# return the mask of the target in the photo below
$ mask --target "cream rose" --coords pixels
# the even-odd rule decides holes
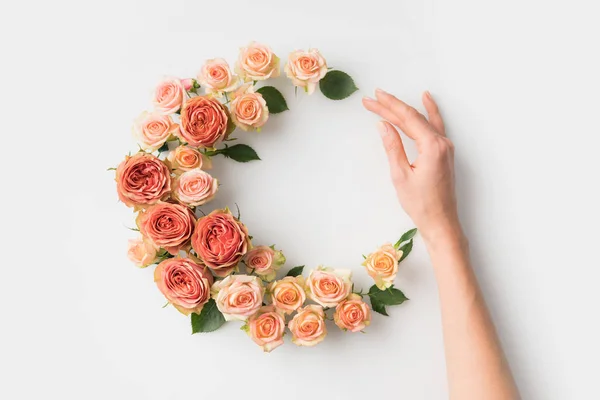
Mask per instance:
[[[205,156],[197,150],[186,146],[179,146],[168,154],[167,160],[171,167],[173,169],[177,171],[188,171],[199,168],[200,169],[207,170],[212,168],[212,163],[209,157]]]
[[[235,320],[246,320],[251,316],[257,312],[262,305],[264,290],[261,280],[257,276],[239,275],[231,275],[220,281],[215,282],[212,288],[212,296],[215,300],[218,308],[224,316],[226,321]]]
[[[238,89],[232,96],[233,99],[230,105],[231,117],[234,124],[245,131],[253,129],[259,130],[267,121],[269,117],[269,111],[267,107],[266,102],[260,93],[255,92],[252,85],[246,84]]]
[[[313,94],[317,84],[327,73],[327,65],[325,60],[317,49],[309,49],[308,51],[298,50],[291,53],[288,58],[288,63],[285,65],[284,70],[295,86],[303,87],[308,94]]]
[[[275,278],[277,270],[285,263],[285,258],[282,252],[274,249],[274,247],[262,246],[257,246],[248,252],[245,257],[245,263],[250,272],[254,272],[266,281],[271,281]]]
[[[403,252],[397,249],[391,244],[387,243],[368,256],[361,265],[366,267],[367,272],[375,281],[376,286],[381,290],[384,290],[391,287],[398,271],[398,264]]]
[[[208,202],[214,197],[218,189],[218,181],[206,172],[199,169],[194,169],[183,173],[174,179],[172,191],[174,198],[191,207],[199,206]]]
[[[350,294],[352,289],[351,274],[351,270],[345,270],[319,267],[311,272],[306,282],[306,286],[308,297],[324,307],[334,307],[343,300]]]
[[[285,321],[282,313],[271,306],[263,306],[258,311],[258,312],[249,318],[245,329],[254,342],[263,348],[263,351],[269,352],[284,343],[283,336],[285,329]]]
[[[153,102],[156,112],[165,115],[172,114],[178,111],[182,106],[185,100],[186,96],[185,90],[180,79],[169,77],[159,83],[154,92],[153,98]]]
[[[345,300],[344,300],[337,305],[334,315],[334,322],[341,330],[348,330],[352,332],[357,332],[362,330],[370,324],[371,316],[371,312],[369,306],[364,302],[362,300],[361,296],[353,293]]]
[[[325,317],[324,311],[322,307],[318,305],[310,305],[299,309],[298,312],[289,323],[288,326],[293,336],[292,341],[295,344],[301,346],[313,346],[323,341],[327,333],[324,317]]]
[[[219,97],[223,97],[223,93],[234,91],[238,83],[238,77],[233,75],[227,62],[224,59],[218,58],[216,59],[207,60],[198,74],[197,79],[201,86],[204,86],[207,94],[212,94]]]
[[[178,128],[178,124],[174,123],[169,116],[156,113],[143,112],[134,122],[132,131],[134,136],[139,143],[142,149],[154,151],[161,147],[169,138],[177,132]]]
[[[147,267],[155,262],[157,258],[157,249],[150,241],[146,239],[142,236],[135,239],[130,239],[128,243],[128,258],[137,266],[141,268]]]
[[[280,73],[279,68],[279,58],[273,52],[270,47],[256,42],[251,42],[247,47],[241,48],[238,60],[235,69],[239,76],[246,81],[258,81],[278,77]]]
[[[278,309],[282,311],[286,314],[290,314],[299,309],[303,305],[306,300],[306,294],[304,288],[305,283],[304,279],[301,275],[296,277],[287,276],[280,280],[271,283],[268,288],[268,293],[270,294],[273,305]]]

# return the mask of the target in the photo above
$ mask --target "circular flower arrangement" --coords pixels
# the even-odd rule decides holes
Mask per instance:
[[[194,79],[167,78],[158,84],[153,95],[153,111],[145,111],[134,121],[133,132],[141,151],[127,157],[115,168],[118,198],[137,213],[136,223],[141,236],[129,241],[128,257],[139,267],[155,265],[154,282],[170,304],[184,315],[190,316],[193,333],[215,331],[227,321],[238,320],[243,322],[242,328],[254,342],[268,352],[281,345],[287,328],[292,336],[292,342],[300,346],[315,346],[327,336],[327,319],[346,332],[361,332],[371,323],[372,311],[388,316],[386,307],[401,304],[408,299],[393,284],[401,261],[410,253],[416,229],[409,230],[394,244],[385,244],[363,259],[363,265],[375,284],[366,292],[356,291],[349,270],[318,266],[303,277],[304,266],[292,267],[283,277],[277,278],[286,260],[282,251],[271,245],[253,245],[247,227],[227,209],[216,209],[206,214],[197,207],[206,206],[217,194],[219,181],[209,173],[212,157],[221,155],[239,162],[259,160],[257,153],[249,146],[242,144],[228,145],[235,130],[259,131],[273,115],[289,110],[287,103],[280,91],[264,82],[280,75],[280,60],[268,46],[253,42],[241,50],[233,72],[225,59],[218,58],[206,61]],[[352,78],[344,72],[328,68],[327,62],[317,49],[292,51],[283,69],[295,87],[311,95],[319,88],[323,95],[334,100],[344,99],[357,90]]]

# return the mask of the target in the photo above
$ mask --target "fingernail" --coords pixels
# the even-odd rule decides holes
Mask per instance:
[[[433,100],[433,98],[430,92],[429,91],[425,91],[425,93],[426,97],[430,100]]]
[[[375,92],[381,94],[388,94],[387,92],[379,88],[376,88]]]
[[[379,121],[377,125],[379,132],[382,137],[387,135],[388,133],[388,129],[387,124],[383,121]]]
[[[375,101],[375,100],[367,96],[364,96],[363,99],[364,101],[371,102]]]

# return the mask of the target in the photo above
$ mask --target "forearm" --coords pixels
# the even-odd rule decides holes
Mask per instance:
[[[441,308],[450,397],[456,400],[475,399],[504,400],[519,399],[518,393],[502,352],[499,341],[470,263],[467,242],[459,227],[426,239],[438,285]]]

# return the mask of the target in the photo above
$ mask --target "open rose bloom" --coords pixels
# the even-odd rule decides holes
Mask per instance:
[[[130,239],[128,249],[128,258],[137,266],[141,268],[147,267],[155,262],[157,257],[157,247],[153,244],[147,239],[142,236],[135,239]]]
[[[381,291],[391,287],[398,271],[398,263],[403,254],[401,250],[396,249],[393,245],[388,243],[382,246],[374,252],[368,255],[362,265],[366,267],[367,272],[374,280],[376,285]]]
[[[369,306],[362,301],[362,297],[357,294],[351,294],[348,298],[339,303],[334,314],[334,319],[335,323],[340,329],[352,332],[357,332],[363,330],[366,326],[370,324],[371,316],[371,312]]]
[[[215,282],[212,288],[212,295],[215,300],[219,310],[227,321],[234,320],[246,320],[257,312],[262,305],[264,292],[264,288],[260,279],[254,276],[242,275],[229,275],[225,279]]]
[[[148,208],[139,214],[137,220],[137,224],[141,233],[153,243],[157,247],[163,248],[171,254],[176,255],[181,250],[186,250],[189,246],[195,223],[195,216],[189,208],[184,205],[175,203],[162,202]]]
[[[183,173],[173,180],[173,197],[182,203],[192,207],[203,205],[212,199],[215,195],[218,189],[218,181],[206,172],[199,169],[194,169]]]
[[[198,74],[197,79],[201,86],[205,88],[207,94],[212,94],[218,97],[222,97],[224,93],[231,92],[237,87],[238,81],[238,77],[234,76],[231,71],[227,62],[221,58],[207,60],[206,62]]]
[[[232,99],[230,107],[232,120],[235,125],[245,131],[253,129],[259,130],[267,121],[269,117],[269,111],[266,102],[261,94],[255,91],[252,85],[247,84],[241,87],[232,95]]]
[[[306,288],[309,298],[324,307],[336,307],[340,302],[348,297],[352,290],[351,271],[347,270],[336,269],[319,267],[311,272],[306,282]]]
[[[264,352],[269,352],[284,343],[283,338],[285,327],[285,320],[283,314],[273,306],[264,306],[259,309],[257,313],[253,315],[248,319],[246,331],[255,343],[262,347]]]
[[[217,99],[205,96],[198,96],[190,99],[186,102],[181,111],[179,137],[182,141],[194,147],[206,147],[211,148],[218,142],[226,138],[229,118],[226,108]]]
[[[280,60],[273,52],[270,47],[256,42],[251,42],[248,46],[241,49],[235,69],[239,76],[246,81],[260,81],[280,76],[279,66]]]
[[[169,77],[159,83],[156,88],[152,99],[155,107],[155,111],[160,114],[167,115],[175,113],[180,110],[186,98],[186,92],[181,80],[177,78]]]
[[[289,328],[293,336],[292,341],[295,344],[301,346],[313,346],[323,341],[327,333],[325,322],[325,314],[323,308],[318,305],[310,305],[299,309],[297,314],[293,318],[288,325]]]
[[[137,209],[143,208],[165,199],[169,196],[171,189],[171,181],[170,172],[166,164],[155,156],[144,152],[139,152],[132,156],[128,156],[116,169],[116,174],[117,190],[120,200],[128,206]]]
[[[160,114],[155,112],[153,113],[144,112],[134,121],[133,130],[134,136],[138,141],[142,149],[147,150],[156,150],[162,146],[168,139],[172,138],[179,129],[178,124],[174,123],[170,116]]]
[[[312,94],[315,90],[318,83],[327,73],[327,65],[325,60],[317,49],[309,49],[308,51],[298,50],[291,53],[288,58],[288,62],[284,68],[286,74],[292,81],[295,86],[304,88],[308,94]]]
[[[176,174],[186,171],[197,169],[208,170],[212,168],[212,163],[210,159],[195,149],[185,146],[179,146],[170,152],[167,157],[167,161]]]
[[[306,294],[304,288],[305,283],[304,279],[301,275],[296,277],[287,276],[280,280],[271,283],[268,288],[268,293],[270,294],[272,303],[278,310],[280,310],[286,314],[290,314],[302,307],[306,300]]]
[[[245,257],[245,264],[249,271],[256,274],[266,281],[271,281],[275,279],[276,273],[286,260],[282,252],[274,249],[274,247],[262,246],[257,246],[248,252]]]

